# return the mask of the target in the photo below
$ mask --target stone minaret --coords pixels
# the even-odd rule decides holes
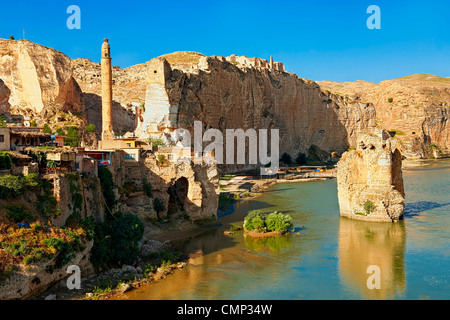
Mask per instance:
[[[270,57],[270,69],[273,70],[274,70],[274,63],[272,55]]]
[[[113,139],[114,135],[113,131],[112,100],[112,71],[110,50],[110,46],[106,38],[102,46],[101,70],[102,92],[102,141]]]

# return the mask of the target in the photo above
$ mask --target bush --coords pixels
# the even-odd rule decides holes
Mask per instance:
[[[263,213],[259,210],[255,210],[250,212],[245,218],[244,227],[245,230],[250,231],[255,230],[261,232],[275,232],[284,233],[293,227],[292,219],[289,215],[285,215],[281,213],[275,212],[268,214]]]
[[[79,132],[79,128],[74,126],[70,126],[67,130],[67,137],[65,140],[65,145],[72,147],[78,147],[81,139],[80,140]]]
[[[59,136],[66,136],[67,134],[67,132],[63,129],[65,128],[59,128],[56,130],[56,134]]]
[[[110,170],[106,167],[99,167],[98,170],[98,174],[101,186],[103,197],[105,201],[107,207],[106,210],[109,211],[113,210],[113,209],[117,202],[115,195],[114,188],[114,183],[112,174]]]
[[[288,165],[292,164],[292,159],[290,155],[286,153],[283,153],[280,159],[280,162],[282,162]]]
[[[7,120],[6,122],[5,118],[3,114],[0,114],[0,127],[7,127]]]
[[[252,231],[250,230],[256,230],[260,232],[267,232],[264,219],[262,216],[257,216],[250,220],[248,220],[246,221],[245,226],[246,230]]]
[[[10,153],[6,152],[0,152],[0,170],[7,170],[11,169],[12,158],[11,157]]]
[[[153,206],[156,212],[158,212],[158,213],[166,210],[166,208],[163,202],[163,201],[158,198],[155,198],[153,202]]]
[[[131,264],[138,258],[139,254],[138,242],[143,238],[144,226],[137,216],[131,214],[127,214],[114,221],[112,225],[111,242],[111,258],[114,263],[123,264]]]
[[[264,232],[266,231],[266,227],[265,223],[266,215],[259,210],[254,210],[249,213],[244,220],[244,229],[248,231],[256,230],[260,232]]]
[[[393,102],[393,98],[388,98],[388,102],[391,103]]]
[[[17,223],[27,221],[32,221],[35,219],[33,214],[31,214],[25,206],[21,205],[12,205],[10,206],[4,206],[6,207],[8,216],[12,219]]]
[[[131,214],[123,215],[116,213],[119,217],[115,220],[102,223],[95,223],[94,230],[94,245],[92,251],[91,262],[95,265],[100,267],[107,266],[127,264],[132,264],[139,256],[139,250],[138,243],[143,238],[144,226],[137,216]],[[92,229],[92,221],[88,223],[89,228]]]
[[[164,141],[161,138],[151,137],[150,136],[149,141],[151,144],[152,142],[152,147],[156,147],[163,146],[165,145]]]
[[[364,205],[364,210],[365,210],[367,215],[371,214],[376,208],[376,207],[372,201],[368,200],[367,200]]]
[[[306,165],[307,162],[307,158],[306,154],[302,153],[299,153],[296,158],[295,161],[298,165]]]
[[[157,162],[162,165],[166,164],[168,161],[166,157],[167,156],[160,154],[162,155],[158,155],[157,158]]]
[[[24,187],[23,180],[21,176],[7,175],[0,177],[0,199],[4,199],[16,197],[22,194],[23,188]]]
[[[87,132],[94,133],[98,130],[97,129],[96,126],[93,124],[89,124],[84,128]]]
[[[285,215],[281,213],[275,212],[273,212],[267,216],[266,221],[267,231],[271,232],[271,231],[283,233],[288,231],[293,226],[291,220],[292,222],[292,218],[288,215]]]
[[[144,192],[147,196],[151,198],[152,196],[152,186],[150,182],[146,182],[144,179],[143,184],[143,188]]]
[[[53,132],[49,125],[46,122],[43,127],[42,132],[48,134],[53,134]]]
[[[34,188],[39,186],[40,185],[39,180],[39,174],[35,173],[31,173],[24,177],[24,186],[28,188]]]

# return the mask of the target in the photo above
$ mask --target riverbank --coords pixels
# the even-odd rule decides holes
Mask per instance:
[[[83,278],[81,289],[68,291],[65,281],[52,287],[34,299],[39,300],[101,300],[116,299],[125,293],[162,280],[173,274],[182,270],[195,258],[196,252],[186,257],[178,253],[184,242],[189,239],[215,229],[229,225],[226,221],[221,222],[222,218],[232,215],[235,211],[236,204],[243,201],[254,200],[263,194],[267,190],[277,184],[300,182],[322,181],[334,178],[335,170],[329,170],[325,172],[314,172],[312,176],[293,176],[288,179],[257,179],[250,177],[240,178],[240,184],[229,184],[227,192],[238,195],[227,208],[218,211],[218,220],[213,223],[197,226],[190,226],[153,235],[143,246],[157,247],[150,249],[151,253],[149,259],[144,258],[134,265],[125,265],[120,268],[115,268]]]

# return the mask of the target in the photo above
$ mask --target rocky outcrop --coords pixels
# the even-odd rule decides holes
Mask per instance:
[[[28,266],[16,266],[15,270],[0,286],[0,300],[23,300],[28,299],[40,293],[52,285],[57,283],[71,275],[67,273],[68,267],[72,265],[78,266],[83,272],[84,277],[94,270],[89,260],[91,250],[93,246],[93,241],[89,241],[83,240],[82,244],[84,249],[80,252],[74,253],[72,257],[68,263],[58,268],[54,268],[56,257],[52,259],[39,263]]]
[[[383,81],[379,84],[363,81],[339,83],[330,81],[324,81],[318,82],[323,89],[348,98],[374,104],[376,111],[376,119],[379,126],[388,130],[400,140],[403,146],[402,153],[406,158],[423,158],[444,156],[450,154],[450,79],[426,74],[418,74],[392,80]]]
[[[28,109],[38,114],[48,105],[59,104],[72,111],[84,112],[84,108],[79,89],[72,77],[71,60],[61,52],[24,40],[19,41],[0,39],[0,77],[4,82],[11,92],[9,103],[20,110]]]
[[[119,188],[117,198],[121,200],[118,209],[125,213],[133,213],[139,216],[142,220],[151,222],[161,218],[177,218],[183,216],[194,222],[199,220],[216,219],[218,206],[219,190],[218,170],[215,164],[207,165],[185,164],[186,163],[177,164],[169,161],[164,164],[159,163],[154,154],[148,153],[138,161],[130,161],[124,160],[124,151],[116,150],[111,156],[111,165],[109,169],[112,173],[114,184]],[[165,209],[155,212],[154,203],[157,198],[163,203]],[[148,183],[151,187],[151,195],[145,192],[143,183]]]
[[[338,164],[337,174],[339,203],[341,216],[370,221],[397,221],[403,217],[405,202],[402,173],[402,159],[400,143],[395,139],[391,138],[388,132],[384,130],[379,130],[372,134],[366,134],[360,135],[357,150],[344,153]]]
[[[0,114],[9,113],[10,109],[9,99],[10,95],[10,91],[8,87],[4,84],[3,80],[0,79]]]

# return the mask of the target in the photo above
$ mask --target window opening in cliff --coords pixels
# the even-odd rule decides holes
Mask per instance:
[[[176,215],[174,214],[185,212],[185,204],[187,197],[188,192],[189,184],[188,180],[186,178],[182,177],[175,182],[168,190],[169,197],[168,210],[168,215]]]

